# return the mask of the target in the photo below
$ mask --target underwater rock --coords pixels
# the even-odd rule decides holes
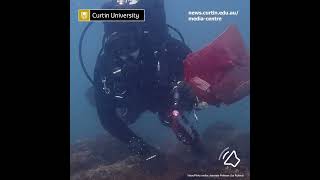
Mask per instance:
[[[105,163],[111,164],[122,159],[124,159],[129,156],[130,156],[130,152],[126,144],[123,143],[117,139],[110,135],[102,134],[103,135],[98,135],[95,140],[96,143],[95,144],[92,148],[94,154],[100,156],[104,159]]]
[[[130,157],[112,164],[110,165],[102,164],[94,168],[84,171],[81,172],[72,176],[71,180],[109,180],[119,179],[117,180],[133,179],[135,179],[130,176],[134,175],[138,178],[144,174],[139,167],[139,159],[133,156],[130,156]]]
[[[203,179],[203,177],[190,177],[193,175],[220,175],[214,179],[226,179],[227,176],[237,176],[237,179],[250,179],[249,147],[250,143],[249,133],[244,133],[239,131],[230,125],[222,122],[218,122],[208,127],[202,135],[203,143],[205,147],[207,154],[201,158],[192,153],[190,147],[186,146],[179,142],[172,152],[163,154],[161,161],[143,161],[139,158],[130,154],[126,145],[109,135],[104,134],[98,136],[94,139],[90,140],[89,139],[83,140],[71,145],[71,152],[70,161],[71,169],[70,180],[126,180],[136,180],[158,180],[167,179],[171,180],[198,179]],[[238,155],[241,159],[241,163],[235,168],[228,166],[224,166],[222,161],[218,161],[218,156],[226,145],[236,149]]]
[[[70,169],[70,173],[73,174],[78,171],[85,169],[88,169],[98,165],[99,164],[104,161],[102,159],[96,156],[90,151],[79,151],[81,152],[76,152],[71,154],[70,157],[70,165],[71,163]]]
[[[182,176],[185,172],[186,168],[181,165],[177,159],[173,158],[169,161],[167,156],[164,161],[171,162],[166,164],[167,167],[166,170],[161,173],[154,173],[149,171],[150,169],[149,164],[143,164],[147,162],[142,162],[141,159],[135,156],[130,156],[130,157],[112,164],[110,165],[106,165],[102,164],[94,168],[87,170],[79,172],[71,176],[71,180],[128,180],[126,179],[135,180],[148,180],[152,179],[156,180],[165,179],[175,179],[180,176]],[[154,167],[154,171],[161,167]]]
[[[98,136],[94,139],[86,139],[78,141],[72,145],[71,144],[70,150],[71,148],[70,155],[70,171],[71,175],[77,172],[77,171],[84,170],[95,167],[102,163],[106,165],[115,163],[115,162],[125,158],[130,155],[129,151],[126,145],[122,143],[118,140],[109,135],[103,134]]]

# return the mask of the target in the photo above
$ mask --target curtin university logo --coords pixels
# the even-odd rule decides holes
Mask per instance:
[[[90,10],[86,9],[82,9],[78,10],[78,21],[90,21]]]
[[[80,22],[99,21],[112,21],[131,22],[144,22],[145,20],[145,10],[143,9],[79,9],[78,12],[78,21]]]

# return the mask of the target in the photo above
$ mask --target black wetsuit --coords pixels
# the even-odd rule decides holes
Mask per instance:
[[[137,59],[123,62],[113,54],[112,47],[108,45],[108,40],[103,53],[99,56],[95,66],[94,79],[96,90],[95,96],[98,113],[102,125],[111,135],[128,144],[132,151],[143,154],[148,154],[152,148],[148,145],[129,128],[128,124],[135,122],[142,113],[148,110],[159,115],[160,121],[168,121],[168,113],[172,105],[172,88],[178,82],[183,80],[183,60],[192,51],[183,43],[175,39],[168,34],[167,26],[165,24],[165,29],[160,31],[155,32],[154,27],[143,24],[113,24],[107,23],[105,26],[105,33],[110,34],[114,32],[123,32],[132,30],[138,26],[143,34],[139,40],[140,53]],[[195,103],[195,99],[188,93],[181,93],[181,102],[183,110],[190,111]],[[176,124],[170,124],[176,134],[179,133],[188,136],[188,134],[183,127]],[[191,144],[193,140],[189,137],[187,144]],[[159,23],[166,23],[160,20]],[[108,6],[103,6],[110,8],[110,3]],[[150,17],[146,14],[146,18]]]

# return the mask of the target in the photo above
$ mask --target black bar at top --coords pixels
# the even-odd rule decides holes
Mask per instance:
[[[90,10],[90,20],[93,21],[144,21],[145,19],[145,10],[143,9],[101,9],[97,10]]]

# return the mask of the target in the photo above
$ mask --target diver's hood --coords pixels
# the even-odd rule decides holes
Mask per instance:
[[[125,32],[127,33],[121,32],[113,32],[108,38],[106,43],[106,47],[105,49],[112,51],[111,53],[117,56],[125,56],[130,54],[134,52],[138,49],[140,48],[139,43],[141,40],[140,36],[136,33],[138,32]]]

